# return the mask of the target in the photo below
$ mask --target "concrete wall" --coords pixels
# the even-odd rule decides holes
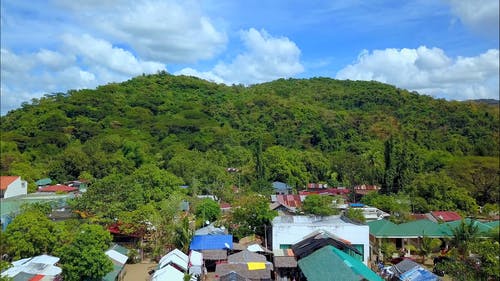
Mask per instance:
[[[280,248],[280,245],[292,245],[300,241],[313,232],[319,230],[324,230],[333,234],[354,244],[362,244],[364,252],[363,262],[366,264],[368,263],[370,249],[369,244],[369,229],[368,225],[359,225],[346,222],[341,220],[339,216],[323,217],[325,218],[304,216],[289,216],[287,217],[278,217],[273,220],[272,227],[272,246],[273,250]]]
[[[22,195],[26,195],[27,193],[27,182],[20,179],[22,178],[19,177],[8,186],[7,189],[4,194],[4,198],[7,198]]]

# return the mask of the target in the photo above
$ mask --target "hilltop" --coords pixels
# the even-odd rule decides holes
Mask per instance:
[[[277,80],[272,82],[249,86],[216,84],[192,77],[170,75],[164,72],[153,75],[142,75],[125,82],[105,85],[93,90],[71,90],[66,93],[54,93],[25,104],[1,118],[2,174],[18,174],[31,181],[48,176],[61,182],[83,177],[98,181],[111,175],[131,175],[142,168],[167,172],[175,178],[172,182],[189,185],[204,193],[217,193],[232,199],[227,187],[237,183],[260,192],[266,192],[269,182],[280,180],[299,190],[309,182],[328,182],[332,186],[351,186],[364,183],[381,185],[385,193],[407,192],[422,198],[446,198],[446,192],[459,193],[467,198],[454,198],[447,208],[471,211],[476,204],[496,203],[498,191],[499,108],[480,103],[448,101],[423,95],[378,82],[346,81],[323,78]],[[240,172],[232,175],[225,170],[229,167],[238,167]],[[429,190],[436,183],[442,190],[435,194]]]

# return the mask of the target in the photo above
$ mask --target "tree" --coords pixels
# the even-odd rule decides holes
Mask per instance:
[[[98,281],[109,272],[113,269],[113,265],[110,259],[105,255],[104,251],[108,249],[111,241],[111,235],[99,225],[92,225],[84,224],[80,229],[73,241],[59,249],[60,262],[62,265],[64,280],[73,281],[81,280]]]
[[[262,195],[252,193],[238,199],[233,205],[233,211],[229,221],[232,232],[236,237],[240,238],[254,233],[261,236],[264,236],[267,227],[275,216],[277,216],[277,212],[273,210],[270,210],[268,201],[266,197]]]
[[[195,214],[197,218],[202,220],[203,224],[208,220],[209,222],[213,222],[220,218],[221,214],[221,210],[219,204],[213,200],[208,198],[205,198],[198,203],[195,208]]]
[[[422,264],[424,264],[426,258],[432,251],[433,250],[441,245],[441,241],[439,239],[435,238],[431,238],[425,235],[421,238],[420,243],[420,248],[419,246],[421,256],[422,258]]]
[[[456,247],[458,251],[461,256],[467,255],[470,243],[476,240],[479,233],[479,226],[475,220],[471,220],[467,223],[463,218],[460,223],[456,228],[452,228],[453,237],[452,241],[454,246]]]
[[[383,256],[384,261],[386,261],[392,257],[393,253],[395,253],[397,249],[395,244],[391,242],[382,242],[381,247],[380,245],[380,250]]]
[[[345,216],[351,220],[363,223],[366,221],[365,215],[364,217],[363,212],[361,209],[354,208],[350,208],[345,212]]]
[[[44,253],[49,253],[52,251],[58,240],[56,236],[54,235],[55,223],[51,221],[41,212],[35,209],[22,213],[15,217],[13,221],[8,225],[5,233],[8,250],[9,255],[15,259],[18,259],[38,255]]]
[[[302,211],[307,214],[311,214],[315,215],[324,216],[332,215],[336,213],[336,210],[333,209],[332,202],[332,198],[328,196],[324,196],[316,194],[312,194],[307,196],[302,204]]]

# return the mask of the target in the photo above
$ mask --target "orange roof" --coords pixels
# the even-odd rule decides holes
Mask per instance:
[[[17,179],[20,177],[18,176],[0,176],[0,190],[6,190],[9,185]]]

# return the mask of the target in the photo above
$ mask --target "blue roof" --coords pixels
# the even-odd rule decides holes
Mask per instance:
[[[282,190],[286,190],[291,189],[291,187],[285,183],[277,181],[276,181],[272,183],[274,189]]]
[[[350,205],[350,207],[364,207],[365,205],[361,203],[352,203],[348,205]]]
[[[216,250],[227,249],[229,245],[229,249],[233,249],[233,235],[195,235],[192,239],[190,246],[190,250]]]

